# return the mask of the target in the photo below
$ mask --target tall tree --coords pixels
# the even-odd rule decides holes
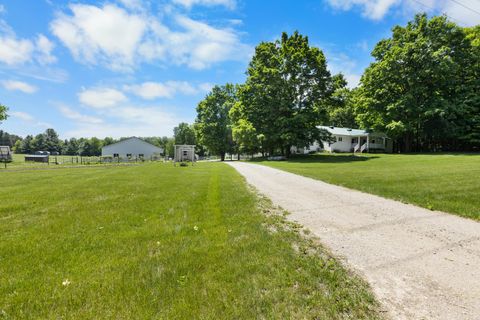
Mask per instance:
[[[32,151],[45,151],[46,147],[45,139],[45,135],[43,134],[39,134],[37,135],[36,135],[32,142]]]
[[[215,86],[207,96],[197,105],[197,117],[194,126],[199,143],[207,148],[210,153],[220,155],[222,161],[224,161],[226,152],[232,152],[233,148],[233,143],[231,125],[229,116],[229,112],[236,100],[236,87],[230,83],[223,86]]]
[[[59,152],[60,154],[61,148],[61,141],[58,136],[57,132],[53,129],[50,128],[46,130],[44,134],[45,138],[45,149],[50,152]]]
[[[326,124],[338,127],[342,127],[353,128],[357,127],[355,118],[356,116],[352,95],[355,93],[347,87],[347,82],[342,73],[332,76],[331,89],[331,93],[327,99],[325,99],[325,112]]]
[[[30,154],[34,152],[34,139],[32,135],[28,135],[22,140],[21,147],[21,153],[28,154]],[[17,152],[19,152],[18,150]]]
[[[362,77],[357,102],[358,119],[364,127],[384,131],[397,140],[404,151],[434,150],[438,147],[456,148],[458,133],[462,130],[461,125],[457,120],[465,117],[466,82],[469,78],[468,71],[472,63],[471,44],[466,38],[464,30],[442,16],[430,19],[424,14],[419,14],[404,27],[398,26],[393,28],[391,38],[381,40],[376,46],[372,53],[375,60],[366,70]]]
[[[327,69],[325,56],[320,49],[310,46],[308,38],[296,32],[290,36],[283,32],[281,39],[274,42],[264,42],[257,46],[247,72],[247,81],[240,91],[240,98],[244,107],[244,113],[243,118],[253,125],[258,134],[262,134],[272,153],[277,147],[284,155],[289,155],[291,146],[306,146],[316,140],[320,140],[324,132],[316,128],[321,119],[321,107],[323,100],[328,97],[331,77]]]
[[[196,144],[196,140],[195,133],[193,126],[192,126],[187,123],[181,122],[178,126],[174,128],[174,136],[175,144],[179,144],[194,145]]]

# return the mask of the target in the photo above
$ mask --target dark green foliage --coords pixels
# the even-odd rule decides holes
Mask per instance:
[[[274,42],[263,42],[256,47],[255,52],[247,71],[247,80],[241,89],[239,95],[242,105],[240,118],[247,120],[255,129],[257,134],[261,134],[270,153],[280,150],[284,154],[288,155],[292,146],[305,146],[321,137],[322,133],[317,127],[321,119],[321,108],[323,100],[328,97],[331,78],[326,66],[326,58],[320,49],[310,46],[307,38],[296,32],[290,36],[283,32],[281,39]]]
[[[194,145],[196,144],[196,140],[195,133],[193,126],[192,126],[187,123],[181,122],[178,126],[174,128],[174,136],[175,144],[179,144]]]
[[[428,19],[425,14],[419,14],[404,27],[398,26],[393,28],[391,38],[379,41],[372,53],[376,61],[368,67],[363,76],[356,101],[359,122],[364,127],[386,132],[398,142],[399,149],[403,151],[472,149],[480,146],[476,141],[478,126],[479,94],[479,59],[478,48],[473,45],[478,39],[478,32],[465,30],[441,16]]]
[[[194,126],[198,142],[206,148],[211,154],[220,155],[222,162],[225,158],[225,153],[234,151],[234,144],[232,136],[232,126],[229,114],[230,110],[237,100],[237,88],[233,85],[227,84],[224,86],[215,86],[207,96],[197,105],[197,117]]]
[[[19,141],[21,142],[22,138],[20,136],[13,134],[9,134],[9,133],[2,130],[0,130],[0,145],[3,146],[8,146],[11,148],[15,146],[18,140]]]

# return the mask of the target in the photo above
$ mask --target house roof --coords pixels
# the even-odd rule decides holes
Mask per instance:
[[[122,143],[126,141],[134,139],[139,141],[145,144],[152,146],[161,150],[163,150],[163,148],[156,146],[144,140],[137,137],[129,137],[131,138],[124,139],[115,143],[108,145],[102,147],[102,149],[106,147],[107,147]]]
[[[333,135],[352,136],[357,136],[355,137],[362,136],[368,136],[374,133],[368,131],[366,130],[358,129],[344,128],[329,126],[318,126],[319,129],[323,129],[328,131],[329,132]],[[379,133],[375,133],[377,135],[384,135],[380,133]]]

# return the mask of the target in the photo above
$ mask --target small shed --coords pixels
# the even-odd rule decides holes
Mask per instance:
[[[49,155],[36,154],[34,155],[25,155],[25,162],[37,162],[48,163],[49,161]]]
[[[193,163],[195,160],[195,145],[174,145],[174,163],[179,162],[187,161],[191,161]]]

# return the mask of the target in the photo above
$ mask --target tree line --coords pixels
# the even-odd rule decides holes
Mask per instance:
[[[256,48],[247,70],[245,83],[218,85],[197,105],[197,116],[193,126],[198,143],[224,159],[226,153],[256,153],[289,155],[292,146],[303,147],[320,140],[329,140],[328,133],[318,129],[317,125],[357,128],[383,132],[393,139],[396,151],[402,152],[439,151],[472,151],[480,149],[480,26],[463,28],[450,21],[444,15],[428,18],[426,14],[418,14],[405,26],[395,26],[390,37],[379,42],[372,51],[374,61],[366,69],[357,88],[349,89],[343,74],[332,75],[328,70],[325,56],[321,50],[310,45],[308,38],[296,32],[290,35],[283,33],[280,39],[272,42],[262,42]]]
[[[316,141],[329,141],[329,133],[319,129],[319,125],[354,128],[383,132],[393,139],[395,151],[402,152],[443,151],[479,151],[480,145],[480,25],[468,28],[460,27],[443,16],[428,18],[426,14],[418,14],[405,26],[395,26],[390,37],[378,42],[371,53],[374,60],[365,70],[357,87],[350,90],[343,74],[330,74],[325,56],[321,49],[310,45],[308,37],[295,32],[290,35],[283,33],[280,39],[270,42],[263,42],[258,45],[246,71],[246,81],[241,84],[216,85],[196,107],[197,115],[194,124],[181,123],[175,128],[173,137],[147,137],[143,139],[164,149],[167,156],[173,156],[173,144],[196,144],[198,154],[219,155],[223,161],[226,154],[281,154],[289,157],[292,146],[305,147]],[[22,138],[2,132],[1,141],[14,147],[15,152],[27,153],[42,150],[70,155],[100,155],[102,146],[119,141],[114,139],[85,138],[61,140],[53,129],[47,129],[43,134]],[[0,121],[6,119],[7,108],[0,104]]]

